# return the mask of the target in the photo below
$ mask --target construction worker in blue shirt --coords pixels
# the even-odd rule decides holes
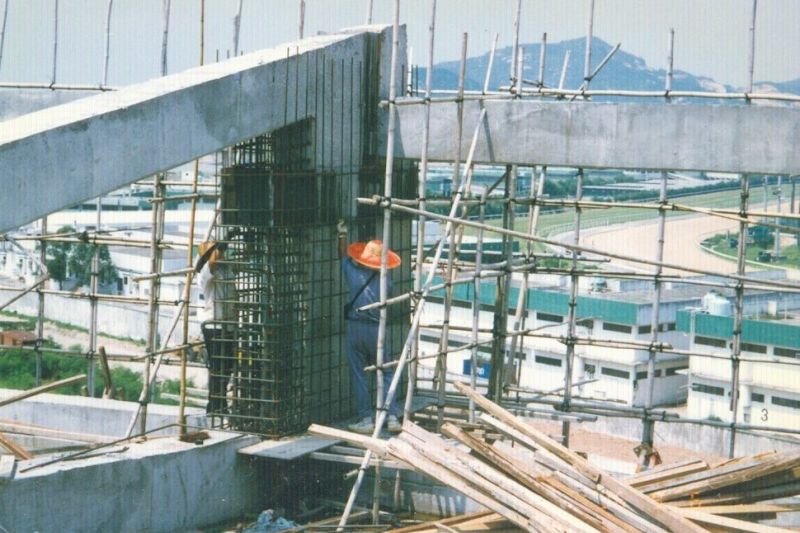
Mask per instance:
[[[337,226],[339,240],[338,245],[339,258],[342,262],[342,272],[349,289],[345,310],[346,336],[346,350],[350,368],[351,389],[356,400],[358,420],[348,426],[351,431],[366,434],[372,434],[375,426],[372,415],[375,404],[371,399],[365,367],[376,363],[378,329],[380,313],[378,309],[359,311],[360,307],[380,301],[380,268],[383,245],[381,241],[357,242],[347,245],[347,225],[341,220]],[[390,432],[400,432],[401,426],[397,416],[397,405],[394,399],[385,407],[388,411],[387,428]],[[394,376],[394,368],[387,368],[383,372],[385,395]],[[388,254],[388,268],[392,269],[400,266],[401,261],[398,255],[390,250]],[[389,361],[389,328],[387,328],[384,346],[385,362]],[[391,293],[391,279],[388,279],[388,293]]]

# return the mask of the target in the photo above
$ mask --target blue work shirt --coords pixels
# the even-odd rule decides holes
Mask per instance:
[[[360,266],[349,257],[345,257],[342,261],[342,272],[349,289],[346,303],[350,302],[361,288],[374,273],[375,275],[353,303],[351,311],[344,319],[349,320],[378,323],[380,318],[380,310],[376,308],[361,312],[356,309],[362,306],[380,301],[380,272]],[[391,294],[392,288],[392,281],[389,277],[387,286],[388,290],[387,294]]]

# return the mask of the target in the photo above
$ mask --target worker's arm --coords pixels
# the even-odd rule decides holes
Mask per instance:
[[[347,245],[347,237],[348,231],[347,226],[344,220],[339,220],[337,225],[338,245],[337,249],[339,259],[346,257]]]

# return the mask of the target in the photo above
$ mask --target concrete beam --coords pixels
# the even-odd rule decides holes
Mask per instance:
[[[475,162],[488,163],[547,164],[560,166],[641,169],[698,170],[747,173],[798,174],[800,169],[800,107],[770,107],[755,105],[693,105],[584,103],[495,100],[482,103],[475,101],[465,102],[465,120],[462,147],[465,154],[482,105],[487,109],[486,121],[475,156]],[[430,156],[432,160],[452,161],[456,153],[455,125],[457,114],[456,103],[433,104],[431,111]],[[395,156],[417,159],[421,156],[421,126],[424,109],[422,105],[398,106],[398,131]],[[385,124],[388,114],[384,112],[381,118]]]
[[[330,94],[331,86],[322,78],[317,85],[317,66],[353,64],[381,63],[382,58],[368,55],[368,43],[376,39],[389,43],[392,31],[384,26],[365,26],[330,35],[317,36],[128,87],[112,93],[101,94],[19,117],[0,123],[0,231],[19,226],[44,215],[111,191],[146,176],[181,164],[235,143],[314,115],[317,94]]]
[[[18,89],[0,88],[0,122],[50,107],[61,105],[79,99],[101,94],[97,91],[50,89]]]

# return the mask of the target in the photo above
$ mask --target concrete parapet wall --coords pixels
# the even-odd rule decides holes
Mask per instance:
[[[123,437],[127,430],[130,420],[139,405],[135,402],[131,402],[45,393],[0,407],[0,419],[42,426],[52,429],[73,432],[79,432],[118,438]],[[178,422],[178,406],[150,404],[148,408],[147,429],[154,429]],[[197,408],[187,408],[188,423],[192,425],[205,426],[205,411]],[[0,399],[8,398],[20,392],[16,390],[0,389]],[[160,434],[176,434],[177,428],[173,427]]]
[[[183,531],[237,518],[248,512],[258,511],[265,494],[262,478],[247,459],[241,457],[235,451],[258,441],[257,437],[212,432],[212,438],[201,445],[183,443],[173,438],[155,439],[140,443],[127,443],[125,451],[101,457],[60,463],[17,474],[13,481],[0,487],[0,529],[7,531],[156,532]],[[20,471],[33,461],[25,461],[18,466]]]

